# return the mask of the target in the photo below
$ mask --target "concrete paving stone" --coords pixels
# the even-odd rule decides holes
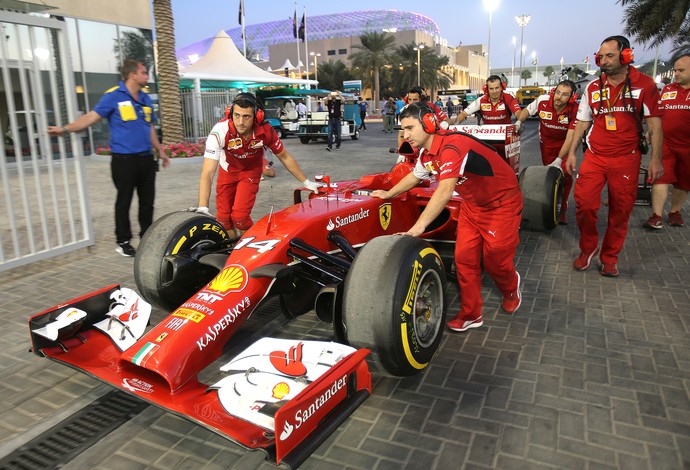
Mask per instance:
[[[493,466],[498,444],[498,436],[488,436],[479,434],[475,434],[473,439],[470,445],[467,460],[469,462],[491,467]]]
[[[641,440],[645,439],[640,434],[639,439],[630,439],[618,436],[608,433],[602,433],[588,428],[587,435],[587,442],[594,444],[600,445],[606,448],[612,449],[618,453],[645,457],[646,452]]]
[[[563,399],[570,399],[583,402],[595,406],[601,406],[606,407],[610,406],[610,394],[591,393],[583,390],[563,388],[561,395]]]
[[[401,419],[401,414],[396,414],[384,412],[380,412],[376,414],[374,422],[369,432],[369,436],[376,437],[385,440],[390,440],[392,436],[399,424]]]
[[[387,459],[403,462],[407,461],[412,451],[412,449],[393,441],[386,441],[371,437],[363,442],[359,449],[362,452],[377,455]]]
[[[638,456],[620,453],[617,453],[618,468],[623,468],[633,470],[656,470],[652,463],[646,458]]]
[[[427,419],[429,414],[432,401],[428,401],[427,406],[419,406],[414,404],[410,404],[403,415],[398,425],[399,429],[413,430],[418,430]]]
[[[592,462],[597,462],[603,464],[609,464],[615,461],[616,456],[614,451],[595,445],[584,442],[580,440],[576,440],[561,436],[558,441],[558,451],[564,453],[582,457],[586,459],[588,465]]]
[[[678,450],[680,459],[683,463],[683,468],[690,468],[690,435],[683,436],[677,435],[674,438],[676,442],[676,446],[675,446]]]
[[[154,468],[172,469],[181,463],[187,456],[172,452],[166,452],[153,462]]]
[[[611,406],[613,414],[613,420],[616,427],[621,424],[625,424],[637,426],[641,423],[639,411],[636,399],[634,401],[612,398],[611,402]]]
[[[663,447],[670,449],[678,449],[677,441],[671,433],[649,429],[644,429],[644,435],[641,435],[641,428],[636,425],[632,425],[621,423],[615,423],[615,428],[614,435],[634,440],[642,440],[647,444]]]
[[[526,453],[527,443],[527,433],[524,428],[505,425],[502,429],[499,439],[498,448],[498,453],[506,455],[513,455],[517,457],[524,457]]]
[[[423,434],[419,432],[420,428],[419,426],[413,430],[400,429],[395,432],[391,441],[395,442],[402,445],[406,445],[413,449],[419,449],[425,452],[431,452],[435,453],[440,449],[443,444],[441,440],[432,436]],[[414,461],[414,455],[412,455],[410,461]],[[430,460],[434,460],[433,459],[426,459],[427,465]]]
[[[531,470],[554,470],[559,468],[559,467],[546,464],[523,458],[518,458],[511,455],[506,455],[502,453],[498,453],[494,469],[509,470],[521,468],[528,468]]]
[[[160,417],[153,423],[152,427],[157,431],[167,432],[181,436],[185,436],[198,426],[184,419],[169,413],[161,413]]]
[[[508,425],[527,429],[529,425],[529,416],[519,413],[485,407],[482,411],[481,418],[490,421],[504,425]]]
[[[639,409],[641,415],[649,415],[662,418],[668,418],[667,412],[660,394],[647,393],[638,391],[636,395]]]
[[[510,388],[506,386],[489,386],[485,395],[484,406],[486,407],[490,407],[494,409],[503,410],[507,409],[509,404]]]
[[[596,431],[604,433],[613,433],[612,411],[609,406],[586,404],[585,407],[585,417],[588,431]]]
[[[449,400],[437,398],[432,405],[427,419],[434,422],[444,424],[450,424],[452,417],[455,413],[459,402],[459,395],[457,395],[457,400]]]
[[[448,387],[444,383],[443,387],[422,385],[417,393],[424,397],[427,397],[433,399],[439,398],[448,400],[453,401],[458,401],[460,396],[457,390]],[[424,406],[429,405],[428,401],[418,402]]]
[[[472,432],[476,435],[479,434],[483,436],[492,436],[496,437],[500,434],[501,425],[498,423],[487,421],[480,418],[476,418],[463,416],[456,416],[451,425]]]
[[[539,445],[529,445],[527,452],[527,459],[555,466],[560,469],[571,469],[576,470],[585,468],[586,460],[582,457],[559,451],[559,450]]]
[[[429,420],[424,423],[420,430],[423,434],[437,438],[442,441],[447,442],[451,442],[465,445],[469,445],[473,436],[473,432],[464,428],[461,423],[457,426],[447,425],[435,422]]]
[[[341,445],[345,445],[357,448],[361,445],[362,441],[366,439],[373,426],[371,422],[366,422],[356,419],[351,419],[343,426],[342,426],[338,437],[338,441]]]
[[[456,379],[450,376],[446,383],[446,388],[452,389],[458,392],[458,394],[483,395],[486,389],[486,386],[482,384],[477,384],[465,379]]]
[[[132,456],[132,459],[139,459],[144,458],[148,461],[154,461],[161,457],[164,455],[167,449],[152,445],[148,442],[136,439],[133,439],[127,443],[118,451],[121,453]]]
[[[393,400],[388,400],[372,395],[361,406],[363,412],[373,412],[382,411],[401,414],[405,411],[407,405],[402,401],[397,399]]]
[[[650,393],[656,393],[658,390],[658,384],[650,382],[645,381],[645,382],[640,381],[635,378],[630,379],[612,376],[611,379],[611,386],[616,387],[626,388],[630,390],[639,391]]]
[[[653,463],[655,470],[675,470],[679,468],[682,468],[683,464],[678,457],[678,455],[675,449],[670,449],[665,447],[661,447],[650,444],[646,444],[650,462]]]
[[[514,380],[510,394],[510,401],[519,401],[527,403],[532,403],[534,399],[535,390],[537,385],[535,381]]]
[[[556,419],[547,419],[536,417],[532,417],[530,423],[528,431],[529,435],[529,442],[532,444],[536,444],[542,446],[555,447],[557,439],[557,433],[558,423]]]

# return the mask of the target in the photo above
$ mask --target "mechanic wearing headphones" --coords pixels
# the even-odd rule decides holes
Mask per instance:
[[[485,124],[493,125],[496,124],[512,124],[511,113],[516,115],[521,109],[518,102],[512,95],[504,93],[506,85],[498,75],[491,75],[487,79],[483,87],[484,95],[474,101],[461,112],[456,118],[455,124],[460,124],[470,115],[479,112],[478,123],[483,120]],[[505,159],[505,144],[493,144],[493,146],[499,154]],[[516,131],[520,132],[520,124],[516,124]]]
[[[610,36],[603,41],[595,55],[595,61],[602,73],[599,79],[591,82],[585,89],[579,106],[573,138],[566,162],[566,169],[572,175],[576,169],[576,151],[585,132],[587,147],[580,167],[574,194],[576,205],[576,217],[580,235],[580,253],[574,262],[574,268],[581,271],[586,270],[599,250],[597,223],[603,185],[608,184],[608,225],[601,247],[601,275],[616,278],[619,274],[617,267],[618,255],[623,247],[628,228],[629,219],[637,194],[641,155],[647,151],[647,144],[642,129],[642,116],[646,121],[651,138],[652,152],[647,174],[653,183],[664,174],[661,160],[662,140],[661,109],[659,105],[659,92],[651,78],[637,71],[631,64],[634,58],[629,41],[624,36]]]
[[[236,232],[239,237],[254,224],[250,216],[258,192],[263,166],[264,147],[269,148],[292,175],[308,189],[317,192],[321,184],[313,182],[306,178],[298,163],[286,149],[273,128],[265,119],[262,107],[251,93],[239,93],[229,108],[226,118],[215,125],[207,139],[199,188],[197,212],[209,215],[209,202],[213,178],[219,164],[221,168],[218,177],[216,192],[217,219],[231,235]]]
[[[423,88],[419,86],[414,86],[408,90],[408,92],[404,100],[405,105],[402,109],[409,104],[414,103],[425,103],[434,111],[436,119],[440,124],[443,129],[447,129],[450,123],[450,119],[443,109],[435,104],[429,101],[427,96]],[[398,147],[399,149],[404,139],[403,133],[402,129],[398,134]],[[398,160],[398,162],[405,161],[405,157],[401,155]],[[398,120],[400,120],[400,114],[398,114]]]
[[[521,305],[520,276],[513,265],[518,242],[522,208],[522,196],[514,172],[491,147],[468,135],[441,129],[433,109],[425,103],[411,103],[400,114],[404,138],[416,149],[421,151],[414,170],[388,191],[378,190],[372,192],[372,196],[387,200],[413,188],[423,179],[438,180],[438,186],[416,223],[402,235],[420,236],[442,211],[456,191],[463,200],[458,217],[457,240],[454,254],[458,281],[462,292],[460,313],[447,324],[450,329],[460,332],[483,326],[481,287],[482,263],[503,295],[502,308],[508,313],[514,313]]]
[[[567,203],[573,183],[572,176],[564,171],[563,162],[566,158],[571,145],[576,121],[577,105],[576,101],[575,84],[569,80],[562,80],[551,93],[541,96],[519,112],[516,116],[516,126],[520,125],[530,116],[538,115],[540,122],[539,130],[540,148],[543,165],[549,165],[561,168],[564,172],[563,196],[559,220],[559,224],[567,226]]]

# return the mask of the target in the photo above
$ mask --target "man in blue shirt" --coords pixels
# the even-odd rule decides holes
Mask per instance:
[[[148,71],[142,62],[126,60],[121,69],[123,80],[117,86],[107,90],[94,109],[73,122],[62,127],[56,126],[48,126],[49,135],[60,136],[66,133],[82,131],[105,117],[108,121],[110,132],[110,148],[112,153],[111,174],[117,193],[115,208],[115,232],[117,245],[116,251],[124,256],[132,257],[136,253],[130,242],[132,237],[129,214],[133,194],[136,187],[139,203],[138,217],[141,237],[153,221],[155,190],[155,175],[158,163],[154,158],[153,149],[158,153],[163,161],[163,167],[168,167],[170,161],[159,141],[153,125],[156,119],[150,97],[141,90],[148,85]]]

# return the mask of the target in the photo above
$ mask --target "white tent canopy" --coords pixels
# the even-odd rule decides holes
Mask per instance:
[[[248,84],[262,83],[269,84],[284,84],[317,85],[318,81],[291,78],[273,74],[262,69],[253,64],[242,55],[229,36],[222,29],[216,36],[205,55],[193,64],[180,72],[180,78],[194,80],[210,80],[244,82]]]
[[[298,68],[292,64],[289,58],[285,60],[285,63],[278,69],[282,70],[286,69],[291,70]]]

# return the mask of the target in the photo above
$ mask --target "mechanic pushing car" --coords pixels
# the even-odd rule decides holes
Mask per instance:
[[[220,163],[220,169],[216,189],[216,201],[217,219],[230,234],[236,233],[239,237],[254,224],[250,215],[256,198],[263,169],[264,148],[269,148],[292,175],[307,189],[317,192],[321,184],[308,180],[296,160],[284,147],[282,142],[270,124],[264,120],[264,109],[252,93],[239,93],[229,108],[226,117],[215,125],[206,141],[206,146],[199,187],[197,212],[209,215],[209,205],[211,189],[214,175]]]
[[[378,190],[372,192],[372,196],[387,200],[413,188],[423,179],[438,180],[438,186],[416,223],[402,235],[420,236],[440,214],[456,191],[463,200],[458,217],[455,254],[458,281],[461,289],[461,312],[447,324],[451,330],[462,332],[483,325],[481,288],[482,262],[503,295],[502,309],[508,313],[513,314],[521,305],[520,276],[513,265],[518,243],[522,208],[522,196],[514,173],[493,148],[468,135],[441,129],[433,109],[425,102],[410,103],[400,114],[405,139],[420,152],[414,170],[388,191]]]

